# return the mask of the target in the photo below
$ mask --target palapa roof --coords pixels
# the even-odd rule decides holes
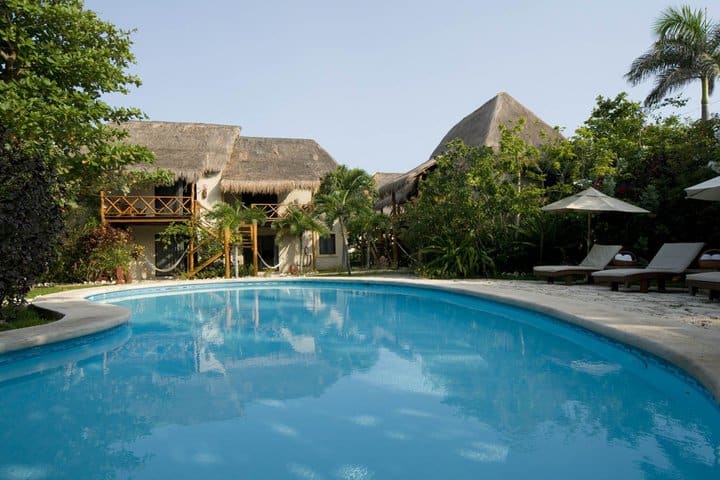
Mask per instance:
[[[149,168],[158,167],[171,171],[178,179],[183,178],[193,183],[206,173],[220,172],[230,159],[236,140],[240,134],[240,126],[235,126],[193,123],[146,121],[132,121],[120,125],[130,134],[126,142],[145,146],[155,154],[156,159],[152,166],[142,166],[138,168]]]
[[[372,178],[377,188],[379,189],[383,186],[391,182],[404,175],[403,173],[376,172]]]
[[[379,209],[391,204],[393,192],[397,202],[404,202],[417,188],[417,183],[419,178],[435,166],[435,157],[443,153],[448,143],[456,139],[461,139],[465,144],[473,146],[487,146],[497,149],[500,144],[501,135],[500,126],[509,126],[524,117],[525,121],[524,129],[518,136],[532,145],[538,146],[553,140],[558,140],[563,138],[560,132],[543,121],[532,112],[507,93],[501,92],[464,118],[449,130],[431,154],[428,160],[417,167],[378,188],[380,199],[376,205]]]
[[[338,167],[337,162],[322,148],[314,140],[302,139],[247,137],[238,137],[230,160],[223,170],[220,185],[223,192],[272,193],[282,193],[297,189],[318,190],[321,178]]]
[[[523,117],[526,121],[524,128],[518,136],[531,145],[538,146],[546,143],[550,140],[555,140],[563,138],[559,131],[549,125],[507,93],[501,92],[452,127],[429,157],[433,158],[444,152],[447,144],[453,140],[460,139],[467,145],[478,146],[488,146],[494,148],[499,148],[501,137],[500,127],[516,122]]]

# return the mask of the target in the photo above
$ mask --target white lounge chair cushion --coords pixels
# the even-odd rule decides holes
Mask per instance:
[[[588,254],[578,266],[570,265],[543,265],[534,267],[534,273],[556,273],[568,270],[584,271],[593,272],[591,271],[601,270],[607,266],[616,254],[620,251],[622,247],[618,245],[605,245],[595,244]]]
[[[666,243],[660,249],[646,268],[637,268],[617,269],[594,272],[593,277],[598,278],[609,277],[614,278],[634,275],[645,272],[675,273],[679,274],[685,271],[692,262],[699,254],[705,243]]]

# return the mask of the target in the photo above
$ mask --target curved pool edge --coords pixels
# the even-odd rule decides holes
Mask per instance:
[[[102,331],[127,322],[130,314],[122,307],[91,302],[85,298],[97,294],[147,288],[211,284],[266,282],[338,282],[414,286],[463,293],[548,314],[561,320],[654,355],[674,365],[698,381],[720,404],[720,331],[704,329],[658,317],[646,319],[611,304],[588,303],[571,297],[524,291],[520,293],[509,284],[479,280],[433,280],[413,278],[359,277],[308,277],[272,278],[217,279],[184,281],[160,281],[68,291],[36,298],[32,304],[65,314],[61,320],[41,326],[0,333],[0,353],[66,340]],[[612,293],[608,291],[608,299],[612,300]]]
[[[76,295],[68,295],[64,292],[36,298],[31,304],[40,308],[56,312],[63,316],[58,320],[42,325],[0,332],[0,354],[8,353],[29,348],[50,344],[102,332],[119,326],[128,323],[130,318],[130,311],[123,307],[112,305],[94,303]]]
[[[708,390],[718,404],[720,404],[720,330],[709,330],[656,317],[646,319],[611,305],[596,305],[566,297],[552,296],[538,293],[522,292],[523,298],[517,298],[518,292],[512,288],[462,281],[449,286],[449,290],[462,292],[547,314],[558,319],[655,356],[673,365],[693,378]],[[608,291],[610,299],[612,293]]]

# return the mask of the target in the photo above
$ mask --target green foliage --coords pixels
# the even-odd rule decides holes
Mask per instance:
[[[634,60],[626,77],[631,84],[636,85],[653,76],[656,78],[655,84],[645,101],[646,105],[656,104],[669,94],[684,87],[689,83],[700,79],[702,91],[701,103],[703,120],[709,120],[708,97],[713,92],[715,79],[720,72],[720,25],[708,19],[706,11],[700,8],[693,10],[688,5],[678,8],[670,7],[663,11],[655,23],[654,30],[657,39],[649,50]]]
[[[125,195],[129,194],[134,190],[140,190],[153,188],[157,186],[172,186],[175,182],[175,175],[168,170],[162,169],[155,169],[147,170],[144,169],[140,170],[126,170],[110,172],[102,179],[102,183],[96,182],[85,183],[83,190],[94,197],[97,195],[98,190],[103,190],[107,193],[112,194],[121,194]],[[92,203],[97,203],[96,200]]]
[[[273,223],[272,228],[278,230],[276,237],[277,243],[286,237],[300,238],[306,231],[316,232],[323,236],[329,234],[329,230],[326,225],[319,221],[310,213],[295,205],[289,205],[282,216],[277,221]]]
[[[29,154],[27,150],[12,142],[0,131],[0,308],[8,303],[20,304],[38,277],[43,274],[54,255],[54,248],[63,230],[61,208],[57,201],[59,188],[57,177],[39,154]]]
[[[631,102],[623,92],[613,99],[599,97],[591,116],[569,141],[577,164],[568,166],[562,186],[569,194],[591,185],[601,189],[608,194],[650,210],[652,215],[600,214],[593,217],[593,233],[596,241],[614,244],[619,243],[648,258],[666,241],[704,241],[711,245],[720,245],[720,229],[712,219],[717,218],[720,213],[717,203],[686,200],[684,188],[717,175],[710,168],[720,157],[720,119],[687,123],[674,116],[657,119],[651,123],[638,103]],[[582,238],[583,220],[574,215],[546,216],[544,223],[547,261],[566,260],[568,256],[577,261],[578,245]]]
[[[335,222],[339,222],[343,244],[343,255],[348,274],[351,274],[350,259],[348,255],[348,236],[356,235],[361,232],[352,231],[348,228],[358,223],[353,223],[353,219],[372,213],[377,194],[377,188],[371,176],[362,169],[349,169],[342,164],[334,171],[329,173],[322,179],[320,189],[314,199],[315,208],[318,213],[325,221],[328,228],[332,229]]]
[[[358,246],[365,254],[365,262],[366,268],[370,268],[371,264],[371,259],[375,258],[376,263],[379,263],[380,253],[376,249],[377,244],[383,236],[392,230],[391,220],[388,216],[378,212],[372,211],[363,211],[351,219],[347,229],[354,234],[350,238],[350,242]]]
[[[244,207],[240,215],[241,219],[246,223],[256,224],[254,225],[262,226],[266,224],[268,219],[266,210],[256,206],[251,207]]]
[[[166,246],[169,246],[173,244],[179,239],[187,241],[194,237],[197,237],[199,229],[193,227],[190,223],[184,222],[178,222],[180,223],[172,222],[163,231],[159,233],[158,238],[161,243]]]
[[[571,165],[572,171],[567,179],[585,188],[594,184],[598,186],[606,179],[615,177],[617,173],[636,161],[642,154],[642,134],[646,119],[639,104],[628,100],[626,93],[621,93],[612,99],[597,96],[597,104],[588,120],[576,132],[572,142],[575,162]]]
[[[140,85],[140,79],[125,72],[135,60],[131,52],[130,33],[99,19],[93,11],[84,10],[82,0],[5,0],[0,5],[0,123],[24,143],[24,147],[36,152],[59,174],[70,202],[87,181],[102,178],[105,173],[115,171],[127,164],[150,161],[152,156],[146,148],[117,142],[127,134],[116,127],[118,123],[142,117],[141,111],[133,108],[112,107],[101,99],[107,93],[127,93],[131,87]]]
[[[31,305],[9,305],[1,308],[2,314],[0,318],[0,331],[4,331],[40,325],[58,320],[60,317],[57,313],[46,310],[36,308]]]
[[[99,225],[88,229],[81,238],[82,254],[75,266],[76,275],[87,281],[97,281],[103,279],[114,279],[116,275],[116,268],[121,267],[124,271],[128,271],[132,260],[137,260],[143,253],[142,247],[133,243],[130,231],[106,225]]]
[[[330,231],[327,226],[317,219],[312,214],[296,205],[290,205],[282,216],[272,224],[272,228],[278,230],[275,241],[278,243],[285,237],[290,237],[294,239],[298,239],[301,255],[301,259],[300,266],[304,265],[304,258],[305,254],[303,242],[303,234],[308,231],[317,233],[323,236],[328,235]]]
[[[524,227],[539,216],[543,190],[541,186],[542,176],[538,170],[538,150],[523,144],[518,135],[521,125],[503,130],[503,141],[497,154],[490,149],[468,146],[459,140],[449,143],[444,154],[436,158],[436,169],[421,183],[418,197],[407,205],[404,219],[407,226],[406,243],[419,252],[419,272],[428,276],[447,277],[470,277],[493,274],[498,269],[515,268],[514,263],[524,256],[529,245],[524,235]]]
[[[207,213],[206,217],[221,229],[229,228],[231,232],[231,243],[238,244],[242,242],[242,238],[240,234],[240,227],[244,224],[252,223],[262,225],[267,221],[267,214],[263,209],[256,207],[247,208],[241,202],[237,202],[230,204],[223,202],[218,202],[211,211]]]
[[[229,204],[224,202],[220,202],[215,205],[211,211],[206,214],[207,218],[217,226],[220,230],[229,229],[231,233],[231,243],[235,244],[239,244],[243,241],[239,230],[244,221],[242,216],[244,208],[242,203],[238,202],[233,204]]]

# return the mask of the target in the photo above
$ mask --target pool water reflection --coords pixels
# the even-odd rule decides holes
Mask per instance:
[[[96,298],[132,309],[131,325],[85,339],[0,357],[0,394],[5,412],[0,418],[0,479],[69,478],[197,479],[250,478],[326,479],[447,478],[459,479],[568,478],[599,479],[720,478],[720,410],[706,392],[655,360],[535,313],[459,295],[418,288],[312,282],[204,286],[198,289],[104,296]]]

